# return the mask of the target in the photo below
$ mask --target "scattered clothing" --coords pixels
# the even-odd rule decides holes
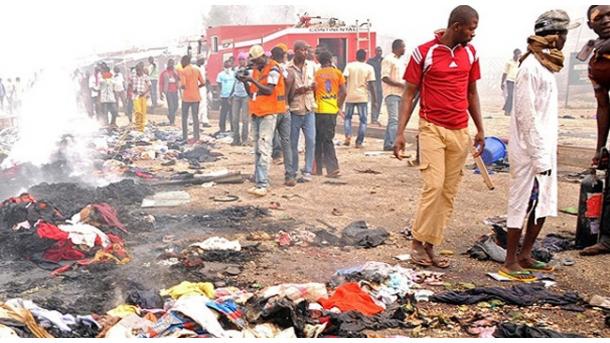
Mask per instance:
[[[468,304],[475,304],[484,301],[495,300],[500,300],[506,303],[521,306],[530,306],[536,304],[549,304],[559,306],[579,305],[583,303],[583,299],[576,293],[572,292],[567,292],[563,294],[559,294],[548,291],[542,283],[518,284],[509,288],[493,287],[479,287],[461,292],[449,291],[451,292],[438,293],[429,298],[432,301],[457,305]]]
[[[586,336],[569,333],[562,333],[552,330],[543,328],[527,326],[528,325],[518,325],[511,323],[502,323],[497,326],[495,332],[493,333],[493,337],[498,338],[581,338]]]
[[[389,238],[389,234],[384,228],[378,228],[374,229],[369,227],[365,221],[356,221],[347,226],[342,233],[342,238],[345,244],[368,248],[375,247],[384,243]]]
[[[398,306],[394,307],[374,316],[368,316],[356,311],[352,311],[340,314],[330,313],[330,323],[327,327],[326,333],[336,335],[340,337],[361,338],[367,337],[361,332],[365,330],[381,330],[391,328],[407,328],[411,327],[406,320],[406,315],[402,307]]]
[[[179,284],[170,288],[161,290],[160,293],[161,296],[170,296],[174,299],[177,299],[187,295],[203,295],[209,298],[214,298],[214,287],[212,283],[204,282],[196,283],[184,281]]]
[[[337,288],[332,296],[327,299],[320,299],[319,302],[325,309],[331,309],[335,307],[339,308],[342,312],[357,311],[366,315],[372,315],[383,312],[383,308],[377,305],[369,294],[363,291],[357,283],[345,283]]]

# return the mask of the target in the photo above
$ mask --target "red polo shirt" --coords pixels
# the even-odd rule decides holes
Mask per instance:
[[[470,83],[480,79],[480,70],[478,57],[473,46],[469,44],[466,46],[458,45],[452,49],[442,44],[439,39],[441,35],[437,34],[434,40],[419,46],[413,52],[404,75],[404,80],[419,87],[421,95],[420,106],[420,117],[436,125],[450,129],[462,129],[468,127],[468,87]]]

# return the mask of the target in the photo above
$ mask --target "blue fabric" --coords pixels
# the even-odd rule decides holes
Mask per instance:
[[[246,97],[248,96],[243,82],[239,81],[235,81],[235,87],[234,91],[233,96],[238,97],[242,97],[240,98]]]
[[[290,137],[292,153],[292,170],[295,175],[298,171],[299,162],[298,147],[301,129],[303,131],[305,138],[305,164],[304,173],[312,175],[313,163],[315,156],[315,138],[316,134],[315,115],[312,111],[304,115],[292,114],[291,117],[291,139]]]
[[[352,137],[352,119],[354,112],[355,108],[357,108],[359,116],[359,126],[356,144],[362,144],[366,133],[367,125],[367,117],[368,103],[347,103],[344,124],[344,132],[347,137]]]
[[[221,87],[220,96],[222,98],[228,98],[231,94],[234,84],[236,80],[235,78],[234,71],[230,70],[228,71],[224,70],[217,75],[217,81]]]
[[[386,128],[384,140],[384,149],[389,150],[393,149],[393,146],[395,141],[397,128],[398,128],[398,114],[401,98],[400,96],[392,95],[388,95],[385,100],[387,108],[388,116],[388,122]]]

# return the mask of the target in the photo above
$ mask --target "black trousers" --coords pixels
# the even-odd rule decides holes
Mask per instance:
[[[198,115],[199,113],[199,102],[186,102],[182,101],[182,123],[183,139],[186,141],[188,137],[188,113],[190,108],[191,110],[193,121],[193,135],[195,140],[199,140],[200,136],[200,132],[199,119]]]
[[[321,175],[324,167],[326,168],[327,174],[331,174],[339,169],[338,161],[336,155],[335,148],[333,140],[335,135],[335,131],[337,120],[337,114],[318,114],[317,112],[316,117],[315,159],[316,165],[315,173]]]

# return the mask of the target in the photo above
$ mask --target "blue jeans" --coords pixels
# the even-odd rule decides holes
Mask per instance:
[[[352,117],[354,113],[354,109],[357,108],[359,116],[359,128],[357,137],[356,144],[362,144],[366,133],[367,125],[367,111],[368,103],[346,103],[346,110],[344,122],[344,131],[346,137],[352,137]]]
[[[256,187],[261,188],[267,188],[269,185],[268,174],[271,161],[273,135],[276,127],[277,115],[269,115],[262,117],[252,116],[253,137],[255,152],[255,175]]]
[[[277,114],[277,120],[276,129],[273,140],[272,158],[274,159],[279,158],[280,153],[283,157],[285,172],[285,179],[288,180],[296,177],[296,169],[294,172],[292,169],[291,135],[291,115],[288,111],[288,113]]]
[[[386,128],[383,148],[386,150],[392,150],[396,138],[396,134],[398,126],[398,113],[401,100],[401,97],[396,95],[388,95],[385,99],[388,115],[388,122]]]
[[[301,130],[303,131],[305,138],[305,163],[304,174],[312,174],[313,164],[315,156],[315,138],[316,134],[315,121],[315,114],[311,112],[303,115],[291,113],[291,133],[290,137],[292,154],[292,171],[295,176],[298,171],[299,160],[298,151],[298,146]]]

